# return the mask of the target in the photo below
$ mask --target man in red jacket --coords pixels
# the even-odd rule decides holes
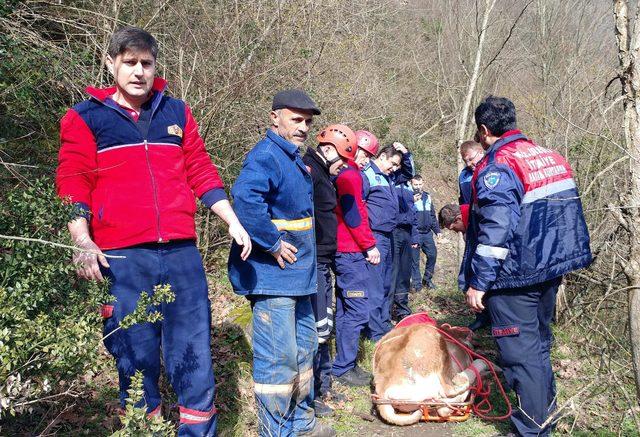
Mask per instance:
[[[366,386],[370,383],[371,375],[356,365],[360,333],[367,327],[369,320],[368,292],[372,287],[371,281],[379,280],[371,268],[380,262],[380,253],[376,246],[376,242],[369,225],[367,209],[362,196],[362,176],[355,161],[356,150],[352,150],[348,160],[348,165],[338,175],[335,182],[338,200],[336,210],[338,222],[337,235],[337,252],[335,258],[336,274],[336,356],[333,364],[332,373],[340,383],[353,386]]]
[[[116,85],[106,89],[87,88],[90,98],[69,110],[61,121],[61,145],[56,181],[59,196],[75,204],[80,215],[68,225],[74,243],[82,250],[74,257],[79,276],[92,280],[109,279],[113,302],[103,305],[105,346],[115,358],[119,374],[121,407],[124,407],[131,376],[141,370],[144,377],[144,404],[149,415],[161,415],[161,401],[158,383],[162,350],[166,373],[177,395],[180,412],[179,436],[212,436],[216,434],[215,387],[210,348],[210,306],[204,269],[195,242],[195,195],[229,225],[229,234],[242,247],[244,260],[251,252],[251,241],[235,215],[226,197],[222,182],[208,155],[189,107],[182,101],[165,95],[166,81],[155,77],[158,46],[153,36],[141,29],[127,26],[115,32],[110,41],[106,63]],[[119,329],[120,322],[135,309],[141,292],[153,293],[154,286],[168,283],[175,294],[175,302],[161,304],[162,322],[141,323],[127,329]],[[108,261],[104,254],[120,256]]]

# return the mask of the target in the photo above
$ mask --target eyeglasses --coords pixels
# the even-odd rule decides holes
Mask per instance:
[[[477,150],[475,154],[471,157],[466,159],[463,158],[463,162],[468,166],[474,165],[476,163],[475,161],[479,154],[481,157],[485,155],[484,154],[482,151]]]

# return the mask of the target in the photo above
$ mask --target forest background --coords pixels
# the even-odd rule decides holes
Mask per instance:
[[[313,129],[337,121],[374,132],[383,142],[400,141],[415,153],[419,170],[439,205],[455,201],[457,186],[457,141],[473,136],[472,109],[487,94],[510,97],[517,107],[519,127],[539,144],[565,154],[574,168],[591,234],[595,262],[591,268],[568,276],[558,303],[556,335],[563,349],[555,358],[556,370],[564,374],[561,384],[562,417],[559,432],[636,434],[639,411],[635,385],[630,337],[627,266],[635,228],[623,225],[632,182],[630,168],[635,159],[627,152],[618,56],[612,3],[600,0],[363,0],[279,1],[274,0],[74,1],[0,1],[0,322],[0,429],[2,433],[65,434],[79,429],[112,432],[118,428],[112,421],[115,392],[114,367],[101,346],[98,304],[104,297],[103,287],[75,280],[68,249],[43,243],[71,244],[64,230],[69,211],[54,198],[53,180],[59,144],[57,123],[68,107],[86,98],[84,87],[111,84],[104,65],[105,48],[113,29],[129,23],[151,31],[160,43],[159,74],[169,80],[169,93],[190,103],[209,152],[229,188],[236,178],[244,155],[265,132],[272,95],[283,88],[305,88],[323,110]],[[214,356],[220,387],[233,385],[234,401],[221,387],[222,406],[242,418],[221,423],[223,433],[241,435],[255,426],[251,402],[250,351],[239,352],[246,306],[229,291],[225,267],[228,239],[219,221],[202,208],[197,217],[200,247],[209,276],[214,312]],[[454,297],[454,268],[442,269],[449,292]],[[454,245],[445,254],[452,259],[457,255]]]

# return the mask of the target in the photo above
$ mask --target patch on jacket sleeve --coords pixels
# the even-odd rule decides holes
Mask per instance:
[[[520,333],[520,331],[519,326],[515,325],[511,325],[513,326],[507,326],[493,327],[492,330],[492,336],[495,337],[513,336],[521,334]]]
[[[496,187],[499,183],[500,182],[501,174],[498,172],[488,172],[488,173],[484,175],[483,180],[484,183],[487,188],[492,189]]]
[[[168,125],[167,131],[169,135],[173,135],[177,136],[181,138],[183,137],[183,132],[181,128],[176,124],[173,125],[169,126]]]
[[[347,298],[361,298],[365,297],[365,293],[364,291],[354,290],[349,290],[346,292]]]

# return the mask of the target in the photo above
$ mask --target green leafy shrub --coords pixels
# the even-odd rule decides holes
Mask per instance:
[[[46,244],[0,238],[0,362],[0,416],[14,415],[29,409],[41,398],[51,399],[64,392],[72,389],[75,377],[92,369],[96,364],[100,341],[98,305],[106,300],[105,286],[93,282],[77,281],[69,250]],[[0,235],[38,239],[64,244],[71,244],[65,226],[73,210],[57,199],[50,181],[40,178],[29,186],[13,189],[0,204]]]
[[[146,406],[135,406],[144,399],[143,382],[143,375],[139,370],[131,379],[131,384],[128,391],[128,396],[124,413],[120,419],[124,428],[112,434],[112,437],[135,437],[158,436],[170,436],[175,434],[171,423],[165,420],[161,416],[148,417],[146,410]]]

